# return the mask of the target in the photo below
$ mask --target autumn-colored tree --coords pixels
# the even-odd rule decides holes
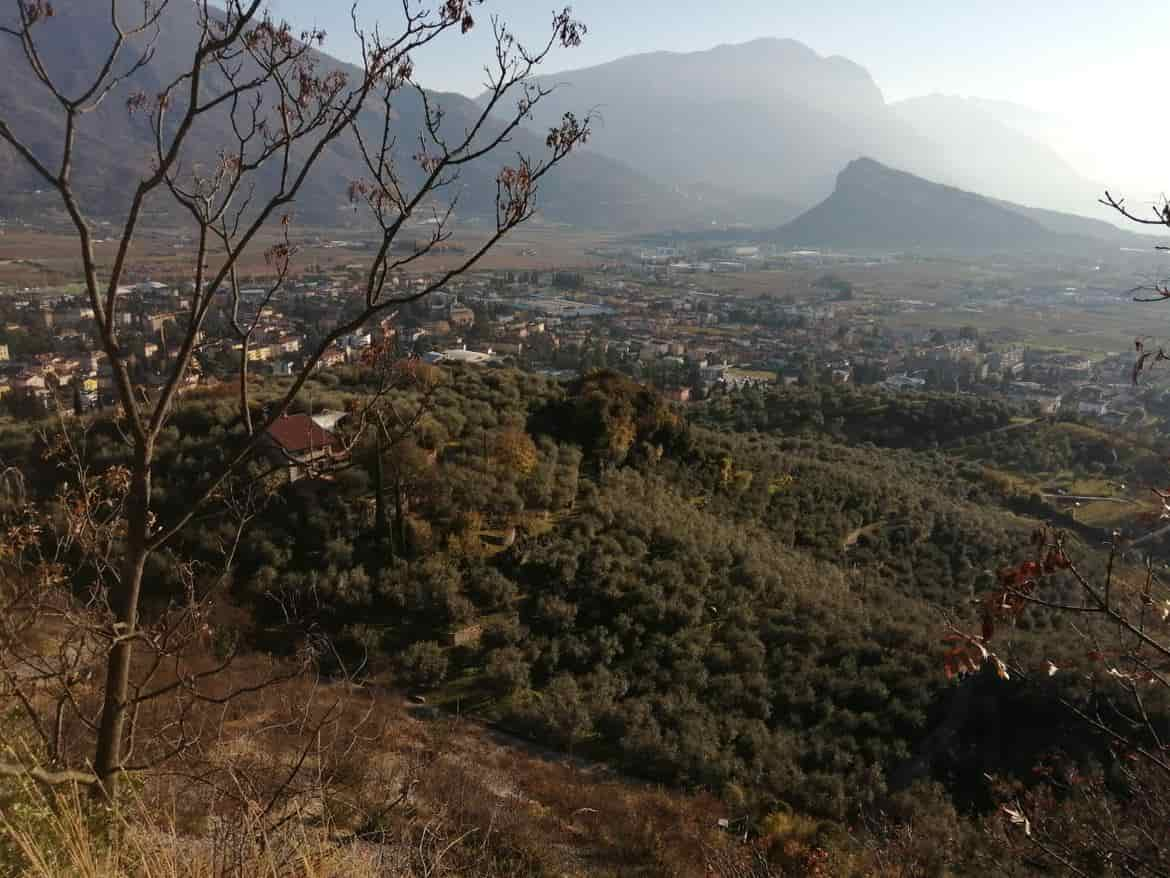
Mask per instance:
[[[492,455],[498,463],[523,477],[529,476],[536,467],[539,459],[535,442],[527,432],[517,428],[508,428],[496,434],[492,442]]]
[[[493,21],[496,49],[487,71],[488,96],[466,129],[453,131],[442,110],[414,79],[414,57],[434,41],[472,29],[475,0],[444,0],[432,9],[404,3],[397,30],[387,18],[374,32],[353,25],[361,60],[354,70],[328,66],[315,51],[326,35],[313,28],[299,33],[265,13],[263,0],[226,0],[222,8],[196,0],[197,35],[175,77],[155,75],[159,38],[176,3],[108,1],[110,30],[97,68],[56,78],[41,51],[51,29],[71,27],[68,13],[43,0],[10,0],[11,14],[0,19],[0,39],[26,62],[45,92],[45,111],[60,122],[57,143],[17,129],[0,107],[0,144],[51,192],[72,223],[91,317],[90,330],[112,372],[118,403],[117,422],[127,446],[125,467],[109,473],[93,471],[81,445],[65,455],[79,468],[68,507],[92,573],[87,611],[100,622],[84,627],[85,648],[74,649],[48,679],[62,696],[49,702],[93,744],[84,769],[63,763],[51,767],[83,777],[100,796],[112,797],[121,774],[183,753],[191,738],[180,724],[169,742],[137,742],[139,756],[132,759],[134,717],[163,698],[200,699],[208,674],[182,671],[169,683],[152,686],[143,677],[174,658],[175,637],[187,645],[203,635],[210,591],[192,579],[188,603],[163,621],[141,616],[148,565],[211,507],[233,503],[242,528],[252,514],[252,498],[238,503],[236,482],[271,426],[286,413],[328,350],[341,338],[444,285],[473,266],[510,231],[533,216],[540,181],[589,136],[588,120],[568,115],[546,137],[546,156],[518,156],[495,177],[495,215],[487,234],[450,267],[405,293],[394,278],[449,240],[462,169],[491,160],[547,92],[528,78],[555,46],[576,46],[585,31],[566,11],[554,14],[546,42],[526,47],[499,21]],[[259,321],[285,298],[297,257],[295,206],[327,150],[341,141],[361,155],[366,174],[348,185],[348,197],[379,230],[376,245],[341,319],[321,333],[282,395],[258,421],[248,399],[248,351]],[[207,335],[213,310],[230,314],[225,340],[239,345],[239,407],[246,434],[191,495],[183,513],[160,521],[154,507],[159,445]],[[189,296],[159,385],[142,386],[124,335],[120,289],[126,282],[147,210],[178,216],[195,245],[189,268]],[[90,128],[94,109],[117,101],[151,129],[152,158],[139,178],[126,181],[130,202],[114,227],[110,260],[98,259],[94,208],[75,181],[80,132]],[[9,598],[30,612],[44,604],[43,587],[71,584],[74,574],[42,558]],[[242,259],[263,252],[271,278],[246,319],[239,303]],[[395,100],[412,91],[424,105],[424,131],[395,131]],[[4,691],[38,728],[63,727],[17,688]],[[420,211],[434,218],[429,237],[404,251],[395,244]],[[233,134],[212,153],[190,154],[200,135],[224,130],[211,123],[226,116]],[[102,696],[94,714],[74,694],[92,675]],[[2,769],[9,774],[37,770],[15,762]],[[399,141],[417,143],[412,156],[403,155]],[[148,94],[135,83],[154,82]]]
[[[655,445],[683,433],[681,420],[655,391],[611,370],[597,370],[570,385],[568,397],[538,413],[536,420],[540,428],[559,438],[580,444],[597,466],[620,465],[639,447],[639,443]]]

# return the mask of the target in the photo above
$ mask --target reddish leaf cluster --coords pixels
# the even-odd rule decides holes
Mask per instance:
[[[563,47],[570,48],[579,46],[587,32],[586,26],[582,23],[573,19],[571,15],[571,7],[565,7],[562,11],[554,16],[553,28],[556,38]]]
[[[347,196],[350,203],[355,204],[366,199],[373,187],[367,181],[356,179],[348,183],[347,192]]]
[[[421,151],[412,157],[426,174],[431,174],[440,167],[443,161],[441,157],[430,154],[424,151]]]
[[[139,90],[129,95],[126,100],[126,105],[128,112],[132,115],[146,108],[150,101],[150,99],[144,91]]]
[[[982,600],[982,637],[985,643],[991,641],[998,622],[1016,618],[1027,605],[1028,600],[1044,577],[1069,568],[1071,564],[1063,548],[1060,533],[1051,534],[1045,529],[1039,529],[1032,535],[1032,544],[1037,552],[1037,557],[1000,570],[998,577],[998,588]]]
[[[266,16],[259,24],[244,35],[244,44],[249,50],[264,49],[268,51],[281,50],[287,52],[293,48],[294,40],[290,27],[287,22],[282,22],[278,25]]]
[[[409,360],[399,360],[395,349],[392,343],[388,341],[381,341],[370,345],[363,350],[360,356],[360,363],[364,368],[387,367],[392,369],[401,368],[406,373],[409,368]]]
[[[445,0],[442,15],[443,23],[450,24],[458,22],[462,33],[468,33],[474,26],[474,19],[470,11],[470,7],[480,0]]]
[[[975,636],[955,630],[948,633],[942,642],[949,647],[944,656],[944,671],[948,679],[977,671],[985,663],[991,662],[1001,678],[1008,679],[1007,666],[988,648],[1002,623],[1014,621],[1025,609],[1034,593],[1044,578],[1070,568],[1071,562],[1064,551],[1062,535],[1058,532],[1053,533],[1043,528],[1033,533],[1031,541],[1036,556],[1015,565],[1002,568],[997,575],[997,587],[981,599],[980,634]],[[1050,673],[1055,673],[1055,666],[1051,666]]]
[[[359,203],[366,204],[377,213],[381,214],[386,208],[391,206],[400,209],[400,204],[395,198],[384,186],[365,180],[358,179],[352,181],[348,184],[347,191],[348,200],[356,210]]]
[[[27,25],[30,26],[43,19],[52,18],[55,14],[55,10],[51,2],[47,0],[20,0],[20,8]]]
[[[987,650],[981,648],[968,637],[956,631],[945,636],[942,641],[948,648],[944,655],[943,670],[948,680],[957,677],[977,672],[982,665]]]
[[[409,56],[403,56],[400,60],[393,74],[393,80],[399,84],[410,80],[413,75],[413,62]]]
[[[532,196],[535,190],[535,180],[530,166],[524,161],[517,167],[504,167],[498,175],[497,181],[500,194],[498,201],[502,226],[511,226],[523,221],[529,209]]]
[[[269,266],[273,266],[283,273],[287,270],[290,263],[297,251],[296,247],[287,243],[284,242],[275,244],[267,249],[264,253],[265,263]]]
[[[558,157],[568,153],[576,146],[587,142],[590,132],[587,122],[583,124],[572,112],[565,112],[560,125],[550,130],[546,140],[546,145]]]

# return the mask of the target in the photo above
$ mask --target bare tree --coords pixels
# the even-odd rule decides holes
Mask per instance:
[[[1099,744],[1106,763],[1097,771],[1060,759],[1042,770],[1048,782],[1028,789],[1001,790],[1003,816],[1017,838],[1006,837],[1028,858],[1073,874],[1170,875],[1170,738],[1168,732],[1170,697],[1170,595],[1147,556],[1139,567],[1119,535],[1113,534],[1102,572],[1090,573],[1071,556],[1070,538],[1064,532],[1045,529],[1035,533],[1027,559],[1000,570],[996,587],[981,599],[981,628],[976,634],[954,624],[948,630],[947,674],[960,676],[989,668],[1000,678],[1037,689],[1048,688],[1056,702]],[[1024,648],[1012,634],[1022,613],[1034,607],[1066,617],[1072,640],[1046,639],[1041,650]]]
[[[1129,206],[1126,199],[1106,191],[1099,203],[1116,211],[1128,221],[1144,226],[1161,227],[1170,228],[1170,201],[1163,197],[1160,202],[1150,205],[1150,213],[1139,213]],[[1134,287],[1130,292],[1134,297],[1135,302],[1146,303],[1170,300],[1170,279],[1160,276]],[[1166,354],[1160,350],[1156,352],[1144,348],[1144,340],[1139,338],[1137,348],[1138,357],[1134,371],[1135,382],[1150,357],[1155,355],[1158,360],[1167,359]],[[1170,252],[1170,245],[1155,245],[1154,250],[1162,252]]]
[[[1107,542],[1103,564],[1094,565],[1092,551],[1078,551],[1076,541],[1066,532],[1046,527],[1034,533],[1027,557],[1000,570],[995,587],[980,599],[980,629],[973,632],[958,624],[947,625],[945,669],[949,677],[988,671],[1003,680],[1037,688],[1045,687],[1068,716],[1098,742],[1102,765],[1092,770],[1060,758],[1036,769],[1047,782],[1029,787],[999,788],[1005,845],[1021,861],[1052,871],[1076,875],[1170,876],[1170,661],[1170,594],[1151,557],[1138,549],[1150,537],[1128,540],[1115,531]],[[1062,617],[1070,638],[1049,637],[1027,649],[1014,636],[1018,620],[1030,607]],[[1147,215],[1135,213],[1124,200],[1106,192],[1101,203],[1140,225],[1170,227],[1170,203],[1164,199]],[[1170,355],[1138,337],[1131,379],[1136,384],[1147,370]],[[1170,301],[1170,281],[1156,279],[1132,288],[1133,301],[1144,303]],[[1153,485],[1152,491],[1161,507],[1160,521],[1170,518],[1170,492]]]
[[[223,11],[197,0],[198,38],[181,72],[153,95],[132,90],[137,74],[155,65],[157,40],[166,23],[170,0],[141,4],[111,0],[109,49],[84,86],[68,94],[49,72],[39,39],[59,18],[46,0],[12,0],[15,20],[0,29],[9,51],[18,51],[46,90],[63,127],[54,155],[34,147],[26,132],[14,130],[0,107],[0,140],[56,194],[76,233],[94,332],[112,372],[130,459],[115,485],[103,481],[99,526],[89,536],[101,566],[91,607],[103,621],[69,657],[100,656],[101,706],[92,720],[94,748],[89,776],[100,795],[112,797],[120,774],[131,769],[132,732],[141,681],[131,672],[136,646],[159,635],[145,633],[139,621],[147,559],[167,548],[210,502],[221,502],[271,425],[287,411],[331,345],[371,320],[427,295],[475,265],[505,234],[534,215],[539,182],[589,136],[589,120],[568,115],[546,137],[547,155],[518,157],[496,175],[495,227],[456,264],[406,294],[393,279],[449,239],[460,173],[507,144],[546,92],[528,77],[554,47],[577,45],[585,30],[566,10],[553,16],[549,38],[536,48],[527,48],[494,19],[495,57],[487,69],[488,97],[469,126],[453,126],[414,78],[413,54],[447,34],[471,29],[473,0],[443,0],[433,12],[403,0],[400,29],[392,36],[353,25],[362,56],[355,73],[327,66],[316,50],[325,34],[312,30],[297,34],[265,13],[261,0],[228,0]],[[367,173],[349,185],[349,199],[369,212],[381,235],[351,310],[323,336],[261,423],[254,423],[247,392],[248,349],[260,315],[283,295],[297,250],[290,229],[297,198],[331,144],[352,137]],[[203,339],[209,311],[226,301],[240,354],[239,410],[248,433],[174,520],[157,521],[151,502],[158,446]],[[180,325],[179,347],[155,393],[135,383],[119,320],[120,294],[147,203],[161,199],[186,219],[197,243],[190,269],[192,295]],[[108,267],[95,258],[92,212],[73,182],[79,130],[98,105],[119,100],[151,125],[152,165],[135,183]],[[275,231],[279,242],[264,251],[274,276],[250,322],[240,317],[239,263]],[[189,156],[195,131],[226,113],[234,136],[212,156]],[[403,256],[394,246],[411,218],[423,210],[436,212],[430,238]],[[411,91],[424,106],[425,124],[420,132],[395,131],[395,99]],[[415,140],[416,183],[403,169],[399,136]],[[181,753],[191,740],[180,726],[163,757]],[[188,612],[175,622],[188,638],[197,632],[197,617]],[[188,691],[192,682],[181,674],[165,685]],[[239,511],[241,529],[250,515],[246,502]]]

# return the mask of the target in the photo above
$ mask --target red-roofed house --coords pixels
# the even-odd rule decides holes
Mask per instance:
[[[308,414],[293,414],[282,417],[271,426],[266,435],[266,444],[270,455],[278,461],[287,464],[290,482],[328,469],[344,455],[342,444],[334,434],[318,425]]]

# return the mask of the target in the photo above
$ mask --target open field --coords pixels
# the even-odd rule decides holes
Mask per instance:
[[[1092,357],[1129,350],[1138,335],[1158,337],[1163,325],[1170,336],[1170,311],[1158,305],[1136,304],[1119,297],[1116,309],[1076,305],[1014,304],[989,291],[1002,290],[1026,300],[1032,288],[1085,287],[1085,277],[1056,267],[1047,272],[1032,268],[1010,269],[940,261],[863,265],[842,265],[692,276],[694,285],[726,295],[752,299],[763,297],[792,299],[802,302],[834,300],[836,292],[816,285],[816,281],[828,274],[854,285],[854,305],[888,306],[907,299],[923,304],[917,309],[882,315],[879,322],[893,329],[927,332],[936,329],[952,331],[971,326],[985,334],[1006,331],[1022,342],[1033,346],[1080,352]],[[1123,290],[1129,278],[1099,279],[1105,288]]]
[[[923,332],[973,327],[985,334],[1001,331],[1011,333],[1020,341],[1034,346],[1080,352],[1092,356],[1132,349],[1134,337],[1170,335],[1170,311],[1159,305],[1129,303],[1124,292],[1135,280],[1119,266],[1109,275],[1091,274],[1092,289],[1118,292],[1117,307],[1092,307],[1075,304],[1018,304],[1043,294],[1032,291],[1090,287],[1088,274],[1067,268],[1009,267],[940,260],[881,264],[847,264],[694,276],[694,284],[726,294],[752,299],[763,296],[801,301],[831,301],[837,294],[815,283],[827,274],[854,285],[854,304],[885,306],[907,300],[922,303],[917,309],[882,315],[879,320],[890,328]]]
[[[813,268],[795,268],[793,269],[754,271],[724,274],[698,274],[691,276],[696,284],[716,292],[747,298],[757,298],[761,296],[780,298],[792,296],[800,301],[824,296],[829,291],[813,289],[813,281],[827,273],[827,269]]]
[[[728,369],[729,378],[749,380],[765,383],[774,383],[776,380],[776,372],[765,370]]]
[[[63,287],[80,282],[81,262],[76,239],[68,234],[8,228],[0,231],[0,288]],[[524,270],[562,268],[590,268],[602,262],[585,251],[608,241],[601,233],[533,225],[517,229],[478,264],[481,269]],[[144,230],[136,239],[130,252],[128,280],[189,277],[195,242],[181,233]],[[319,265],[324,270],[368,263],[373,251],[367,246],[335,246],[332,240],[342,234],[326,230],[305,229],[293,238],[298,247],[297,265],[303,270]],[[450,243],[461,249],[434,254],[413,264],[416,271],[438,271],[456,266],[484,242],[485,233],[472,225],[458,231]],[[264,250],[277,240],[274,232],[260,238],[241,263],[242,274],[259,276],[271,272],[264,259]],[[112,229],[98,227],[94,247],[100,269],[113,262],[116,244],[102,234],[113,234]],[[429,232],[424,226],[403,233],[402,240],[425,240]],[[372,236],[347,236],[341,239],[354,244],[369,244]]]
[[[853,284],[859,293],[872,293],[889,298],[912,298],[926,302],[941,303],[958,301],[964,288],[1008,286],[1018,288],[1047,285],[1075,285],[1082,280],[1076,272],[1056,267],[1041,269],[1024,266],[1014,268],[981,265],[968,261],[946,260],[881,262],[795,266],[781,269],[749,271],[740,273],[694,275],[703,286],[716,290],[754,296],[763,294],[776,295],[808,293],[817,279],[829,275]],[[830,289],[816,289],[819,297],[832,297]]]
[[[937,329],[952,331],[969,325],[984,333],[1007,329],[1017,334],[1019,340],[1033,346],[1081,352],[1092,355],[1131,350],[1135,337],[1154,334],[1163,329],[1170,334],[1170,313],[1150,305],[1119,305],[1116,312],[1107,313],[1070,306],[1066,308],[1040,308],[1010,307],[975,311],[942,307],[929,311],[909,312],[888,317],[886,321],[890,327],[923,331]]]

